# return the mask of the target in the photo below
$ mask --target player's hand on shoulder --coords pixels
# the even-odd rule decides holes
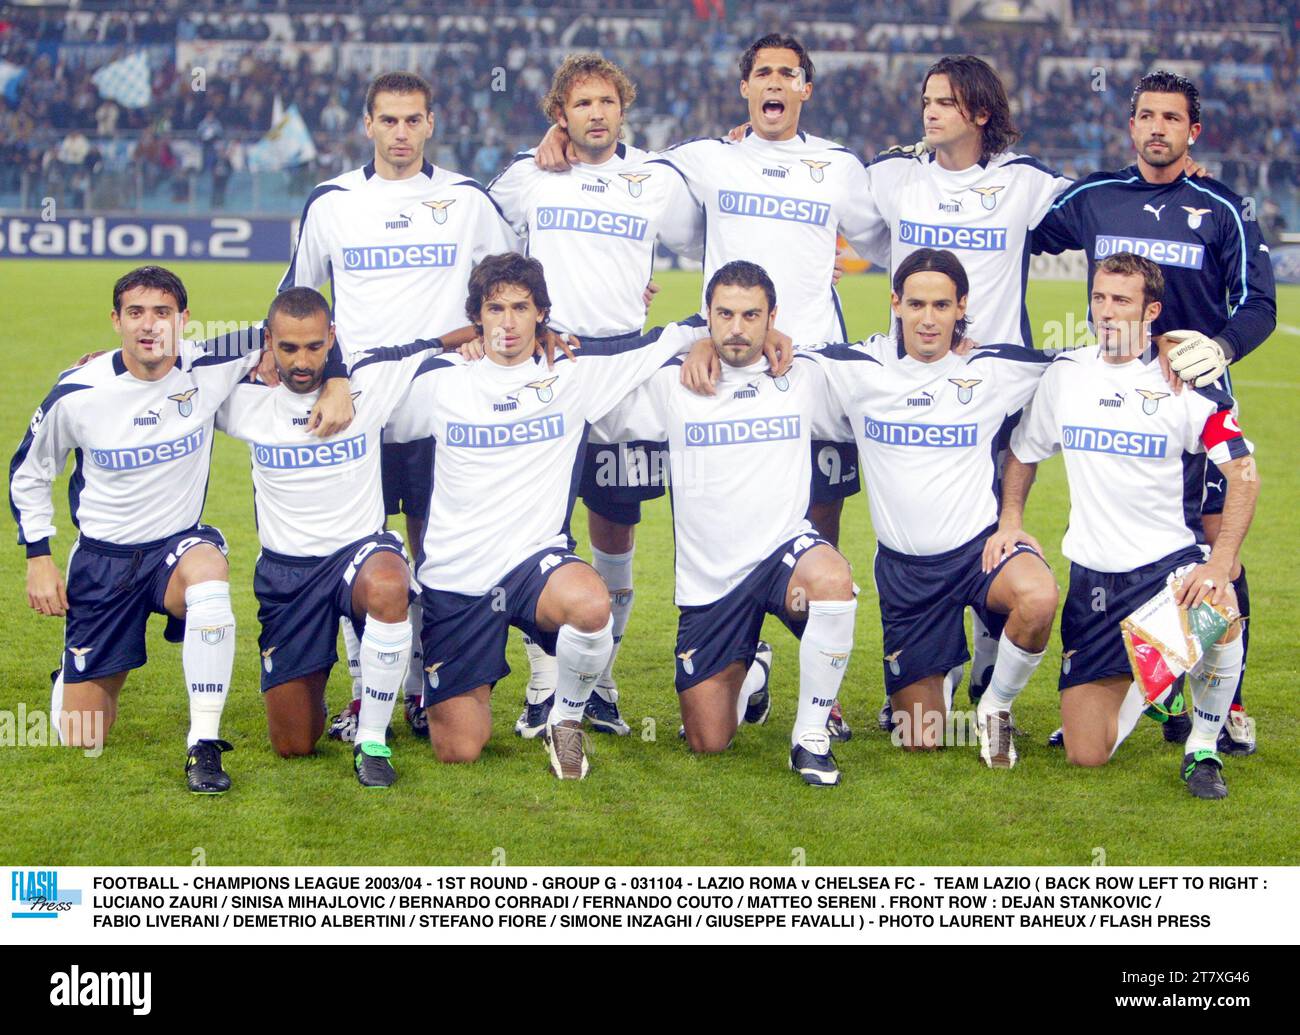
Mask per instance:
[[[46,555],[28,558],[26,584],[30,607],[43,615],[55,617],[66,616],[68,605],[66,591],[61,575],[51,556]]]
[[[899,154],[914,157],[922,157],[930,153],[932,149],[927,140],[923,138],[912,144],[906,145],[895,145],[878,152],[877,157]]]
[[[83,354],[75,363],[73,367],[81,367],[92,360],[104,355],[106,350],[98,350]]]
[[[485,356],[486,352],[484,344],[481,338],[475,337],[459,346],[455,351],[464,359],[468,361],[476,361],[481,359]]]
[[[991,573],[1007,558],[1014,553],[1018,545],[1024,544],[1043,557],[1043,551],[1038,541],[1021,528],[999,527],[986,541],[982,556],[982,572]]]
[[[1195,161],[1192,157],[1190,151],[1184,155],[1184,171],[1187,176],[1192,177],[1206,177],[1211,176],[1208,168]]]
[[[350,381],[345,378],[333,378],[326,381],[320,396],[309,415],[308,428],[313,436],[324,438],[340,433],[349,427],[355,415]]]
[[[536,150],[534,157],[535,164],[544,171],[553,172],[566,172],[577,159],[567,132],[553,124],[543,137]]]
[[[980,342],[968,337],[963,337],[952,350],[956,354],[960,356],[965,356],[980,347]]]
[[[1159,336],[1155,341],[1160,357],[1162,371],[1166,373],[1166,379],[1180,392],[1183,381],[1197,387],[1205,387],[1219,379],[1228,368],[1229,359],[1219,342],[1197,330],[1173,330]]]
[[[643,301],[646,308],[649,308],[655,295],[662,289],[652,278],[647,284],[643,292]]]
[[[770,366],[769,377],[780,377],[788,372],[793,361],[794,355],[793,342],[789,335],[773,327],[768,332],[763,352]]]
[[[702,337],[696,341],[682,364],[681,373],[681,383],[692,392],[699,395],[712,396],[716,394],[714,386],[721,372],[720,364],[711,337]]]
[[[270,349],[263,349],[262,355],[257,368],[250,372],[247,378],[247,382],[254,383],[261,382],[271,387],[278,387],[280,380],[273,353]]]
[[[575,351],[581,348],[581,342],[576,336],[560,334],[547,327],[538,338],[536,345],[536,354],[545,357],[548,370],[553,368],[557,352],[561,352],[571,360],[576,359]]]
[[[734,142],[743,140],[752,125],[747,121],[729,130],[727,135],[727,139]]]

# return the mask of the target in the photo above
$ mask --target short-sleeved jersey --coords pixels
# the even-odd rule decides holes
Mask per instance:
[[[641,333],[645,319],[644,289],[652,274],[656,238],[680,254],[701,254],[703,218],[680,173],[643,150],[619,144],[612,158],[598,165],[578,163],[563,173],[544,172],[536,166],[533,151],[521,152],[489,186],[489,192],[515,231],[527,235],[528,254],[538,259],[545,268],[551,305],[550,325],[556,330],[582,337],[609,337]]]
[[[551,547],[573,549],[568,526],[581,472],[580,463],[589,423],[600,419],[675,354],[686,352],[701,333],[696,325],[677,324],[605,347],[584,347],[578,360],[559,359],[550,371],[539,357],[508,367],[487,359],[469,363],[455,356],[426,359],[388,428],[395,442],[435,437],[434,483],[419,581],[431,589],[474,595],[486,594],[507,572],[533,554]]]
[[[1054,253],[1082,248],[1089,260],[1088,291],[1089,299],[1097,261],[1120,252],[1131,252],[1157,262],[1166,278],[1162,309],[1152,326],[1154,336],[1176,329],[1193,329],[1229,342],[1235,362],[1267,339],[1276,325],[1276,289],[1270,257],[1255,220],[1248,218],[1243,199],[1214,179],[1182,175],[1167,185],[1145,181],[1136,165],[1116,173],[1098,172],[1085,178],[1061,195],[1034,232],[1033,250]]]
[[[837,294],[832,287],[837,235],[841,231],[862,256],[880,262],[887,258],[887,231],[871,195],[865,167],[856,155],[834,142],[801,132],[787,141],[768,141],[750,131],[740,142],[709,138],[684,142],[663,152],[663,158],[682,173],[705,214],[704,283],[726,262],[741,259],[758,262],[773,280],[777,299],[776,326],[800,345],[842,340],[847,336]]]
[[[1073,182],[1028,156],[1007,152],[960,171],[945,170],[931,153],[921,159],[903,155],[883,155],[872,162],[868,169],[874,200],[891,231],[890,272],[919,247],[951,250],[962,263],[970,283],[968,310],[971,337],[980,342],[1033,346],[1033,335],[1025,304],[1030,252],[1029,233],[1043,218],[1052,203]]]
[[[208,482],[214,415],[237,384],[258,364],[263,333],[256,327],[199,344],[181,338],[178,362],[157,381],[140,380],[130,373],[118,349],[64,372],[35,413],[10,466],[10,503],[19,528],[19,543],[28,545],[28,556],[49,553],[48,538],[55,534],[52,484],[73,452],[76,466],[68,486],[72,522],[89,538],[126,545],[157,541],[195,526],[201,517]]]
[[[729,593],[782,544],[812,529],[807,519],[811,478],[811,440],[851,438],[829,395],[823,370],[813,363],[796,363],[784,377],[770,378],[766,359],[742,368],[723,365],[714,396],[699,396],[679,383],[680,360],[672,360],[610,414],[603,426],[618,439],[668,440],[672,467],[672,509],[675,538],[676,604],[684,607],[710,604]]]
[[[1100,572],[1131,571],[1204,540],[1200,519],[1205,456],[1218,465],[1254,452],[1235,421],[1232,397],[1217,386],[1172,393],[1157,363],[1145,358],[1109,364],[1098,347],[1060,354],[1046,372],[1025,418],[1012,435],[1011,450],[1023,463],[1037,463],[1063,450],[1071,500],[1069,522],[1062,546],[1065,556],[1077,563]]]
[[[387,180],[376,174],[373,163],[320,184],[307,199],[300,221],[297,249],[279,287],[332,285],[336,329],[343,349],[353,352],[387,344],[431,338],[467,324],[465,305],[469,275],[474,265],[486,256],[516,250],[519,241],[479,182],[425,162],[419,174],[400,180]]]
[[[441,344],[435,339],[396,348],[381,348],[354,355],[350,376],[355,416],[347,430],[324,440],[307,431],[308,416],[321,392],[296,394],[283,384],[274,388],[259,384],[239,384],[217,413],[217,428],[250,445],[257,528],[261,546],[281,555],[324,558],[353,542],[383,529],[385,520],[379,450],[381,432],[421,364]]]
[[[969,542],[997,520],[999,498],[998,439],[1006,421],[1029,401],[1050,359],[1032,349],[1011,345],[987,346],[962,357],[953,353],[928,364],[912,359],[893,338],[877,335],[855,346],[835,345],[799,353],[826,367],[831,392],[851,424],[867,486],[874,530],[880,543],[897,552],[921,557],[943,553]]]

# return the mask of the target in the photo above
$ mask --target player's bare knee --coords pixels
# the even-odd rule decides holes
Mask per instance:
[[[608,594],[575,596],[569,603],[565,624],[570,625],[579,632],[591,634],[600,632],[610,620],[611,612]]]
[[[363,595],[367,614],[380,622],[394,623],[402,621],[409,612],[409,575],[403,562],[399,565],[377,565],[362,572],[362,582],[359,588]]]
[[[1028,580],[1017,592],[1014,609],[1021,623],[1031,631],[1042,636],[1048,636],[1054,620],[1059,600],[1059,591],[1054,580],[1048,578]]]
[[[193,547],[182,556],[177,564],[177,572],[186,587],[209,581],[229,581],[229,567],[226,557],[214,546],[205,544]]]
[[[283,759],[288,759],[309,756],[315,752],[315,742],[306,731],[286,734],[272,734],[271,738],[273,750]]]
[[[734,737],[734,730],[729,731],[723,727],[704,727],[687,730],[687,743],[693,753],[700,754],[719,754],[726,751],[730,746]]]
[[[483,739],[475,735],[462,732],[454,733],[445,733],[434,735],[431,730],[431,741],[434,753],[439,762],[446,764],[463,764],[475,762],[480,756],[485,743]]]
[[[1093,768],[1104,766],[1110,759],[1110,751],[1099,744],[1080,744],[1072,747],[1067,737],[1066,742],[1066,755],[1068,764],[1084,767]]]

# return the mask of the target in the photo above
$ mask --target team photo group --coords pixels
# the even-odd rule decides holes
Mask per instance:
[[[1179,746],[1177,774],[1196,798],[1226,797],[1223,757],[1255,752],[1256,731],[1242,698],[1251,616],[1242,552],[1261,488],[1261,472],[1239,422],[1229,369],[1261,344],[1277,324],[1274,278],[1267,247],[1244,201],[1193,160],[1202,127],[1199,87],[1170,71],[1152,70],[1131,85],[1132,166],[1071,180],[1020,150],[1022,142],[997,70],[974,55],[943,57],[911,86],[922,118],[911,145],[863,161],[852,150],[799,129],[804,104],[817,104],[815,68],[804,45],[784,32],[758,38],[738,58],[738,88],[749,120],[725,136],[644,152],[624,140],[636,86],[619,66],[595,52],[569,55],[539,100],[552,128],[487,184],[433,165],[424,152],[436,132],[435,90],[408,72],[381,74],[370,83],[363,118],[374,156],[313,190],[302,208],[296,250],[279,284],[267,283],[265,321],[203,341],[186,333],[189,299],[171,270],[149,263],[123,273],[111,290],[111,324],[121,346],[49,376],[53,380],[10,464],[10,504],[26,556],[31,609],[64,620],[64,653],[51,677],[51,723],[66,746],[109,751],[120,697],[130,672],[146,664],[146,625],[154,613],[179,645],[190,724],[183,758],[189,791],[230,790],[221,719],[230,692],[237,637],[232,595],[256,595],[262,700],[272,749],[283,758],[312,754],[326,735],[349,744],[361,787],[390,787],[415,740],[394,738],[400,710],[440,763],[475,763],[492,736],[492,690],[506,676],[511,627],[521,632],[530,669],[515,733],[544,747],[551,772],[563,781],[589,775],[590,735],[634,732],[620,709],[618,657],[635,598],[633,568],[642,504],[669,495],[674,549],[634,565],[673,570],[676,646],[643,675],[680,704],[680,751],[724,753],[747,726],[768,720],[774,665],[798,669],[788,768],[813,788],[853,778],[852,732],[838,699],[847,670],[881,702],[873,720],[901,750],[943,748],[963,682],[974,710],[979,762],[1007,770],[1017,765],[1015,702],[1059,636],[1060,727],[1050,740],[1073,766],[1105,765],[1145,715]],[[231,584],[223,533],[203,521],[214,435],[247,443],[260,551],[252,586]],[[1093,345],[1037,348],[1025,301],[1032,254],[1084,251]],[[887,272],[891,299],[875,335],[850,343],[835,287],[848,250]],[[1064,457],[1068,572],[1053,572],[1024,514],[1040,462]],[[703,265],[699,311],[647,330],[657,244]],[[865,491],[875,538],[874,571],[854,571],[838,547],[845,499]],[[1149,629],[1212,630],[1158,686],[1141,675],[1152,654]],[[69,506],[77,531],[62,571],[52,551],[55,483],[70,459]],[[879,601],[884,647],[854,650],[860,583],[872,580]],[[796,659],[776,657],[761,635],[769,614],[799,639]],[[352,678],[352,700],[327,702],[326,686],[341,649]],[[579,497],[586,509],[591,559],[579,557],[570,524]]]

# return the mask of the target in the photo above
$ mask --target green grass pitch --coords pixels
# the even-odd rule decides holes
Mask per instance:
[[[672,545],[668,503],[651,504],[638,534],[635,610],[617,668],[631,738],[597,738],[589,780],[562,784],[548,775],[543,747],[511,735],[526,676],[519,647],[511,642],[513,674],[496,689],[493,739],[477,765],[442,767],[397,717],[394,761],[401,779],[389,793],[363,793],[351,775],[350,747],[325,740],[313,758],[284,762],[270,751],[259,694],[252,572],[257,551],[246,446],[217,438],[205,519],[224,530],[228,541],[240,649],[223,731],[238,749],[226,758],[235,788],[221,798],[188,795],[182,774],[186,709],[178,647],[164,643],[158,621],[150,626],[150,665],[129,679],[108,748],[99,758],[45,747],[0,746],[0,855],[12,864],[190,864],[200,848],[208,864],[484,865],[502,856],[508,864],[788,864],[802,851],[809,864],[1091,864],[1103,857],[1110,864],[1296,864],[1300,859],[1293,823],[1300,801],[1296,645],[1300,571],[1293,539],[1300,498],[1294,399],[1300,382],[1300,287],[1283,287],[1279,329],[1269,343],[1235,370],[1245,429],[1258,448],[1262,501],[1246,550],[1256,620],[1245,696],[1261,735],[1256,757],[1227,762],[1231,798],[1220,804],[1193,801],[1176,778],[1181,755],[1145,719],[1112,764],[1099,771],[1073,771],[1044,741],[1057,724],[1057,641],[1017,706],[1021,761],[1012,772],[985,772],[973,746],[916,756],[897,751],[873,725],[881,697],[880,627],[871,571],[873,540],[864,496],[847,503],[842,544],[862,587],[857,643],[842,695],[856,736],[836,751],[846,778],[838,790],[814,790],[799,783],[785,767],[798,678],[796,642],[773,620],[766,631],[775,648],[772,716],[766,727],[741,729],[733,749],[720,757],[693,758],[676,736],[679,717],[672,685]],[[108,317],[111,284],[126,263],[11,261],[0,262],[0,334],[9,385],[0,414],[0,440],[12,451],[57,372],[86,350],[115,347]],[[35,615],[25,604],[23,551],[13,546],[0,554],[0,709],[48,709],[48,671],[58,663],[63,623]],[[189,287],[195,320],[256,319],[266,308],[279,268],[191,263],[176,267]],[[1066,569],[1058,551],[1067,516],[1060,458],[1044,465],[1026,523],[1044,544],[1063,586]],[[851,335],[863,337],[884,325],[884,278],[852,276],[840,284]],[[1035,282],[1029,295],[1035,327],[1082,316],[1083,290],[1078,284]],[[651,323],[684,316],[698,300],[699,276],[665,272]],[[61,505],[55,559],[64,564],[73,536],[66,512],[66,472],[55,493]],[[329,688],[332,711],[348,694],[341,665]],[[574,532],[586,538],[580,504]]]

